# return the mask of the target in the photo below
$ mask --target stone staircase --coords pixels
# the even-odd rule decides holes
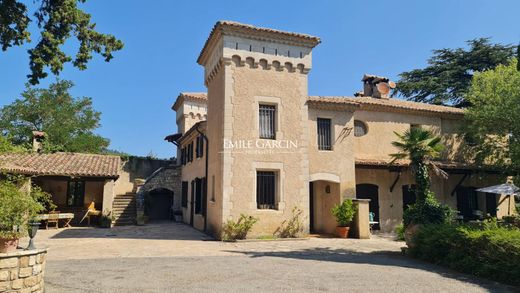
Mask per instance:
[[[113,210],[114,220],[113,222],[115,226],[130,225],[134,225],[136,220],[136,197],[135,193],[127,193],[123,195],[116,195],[113,202]]]

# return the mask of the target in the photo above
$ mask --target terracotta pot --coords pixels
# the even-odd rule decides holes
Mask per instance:
[[[336,228],[336,233],[339,238],[347,238],[349,233],[350,227],[346,227],[338,226]]]
[[[15,251],[17,248],[19,239],[17,238],[0,238],[0,253],[6,253]]]

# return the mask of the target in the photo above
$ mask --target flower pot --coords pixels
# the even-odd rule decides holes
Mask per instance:
[[[0,236],[0,253],[6,253],[15,251],[17,248],[19,239],[17,238],[1,238]]]
[[[336,227],[336,233],[339,238],[347,238],[349,233],[350,227],[346,226],[348,227],[343,226],[340,226]]]

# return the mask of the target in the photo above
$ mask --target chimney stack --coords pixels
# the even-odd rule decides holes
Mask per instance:
[[[363,83],[363,92],[356,93],[355,96],[363,96],[376,98],[383,99],[388,99],[390,98],[389,94],[391,89],[395,88],[396,84],[388,79],[389,78],[373,75],[365,74],[362,79]]]
[[[43,145],[42,143],[45,138],[45,132],[37,131],[33,131],[32,134],[33,134],[33,138],[32,143],[34,153],[35,152],[41,152]]]

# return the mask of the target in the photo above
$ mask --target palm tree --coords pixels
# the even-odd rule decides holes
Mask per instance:
[[[441,137],[434,135],[431,131],[423,129],[419,127],[412,127],[403,134],[395,133],[400,140],[392,142],[392,145],[398,148],[400,152],[393,154],[389,154],[392,158],[391,165],[398,160],[409,159],[411,170],[416,182],[416,188],[415,190],[418,203],[424,202],[430,192],[430,179],[429,172],[432,171],[436,174],[441,176],[447,178],[447,173],[439,168],[433,160],[439,157],[440,153],[444,148],[441,142]]]

